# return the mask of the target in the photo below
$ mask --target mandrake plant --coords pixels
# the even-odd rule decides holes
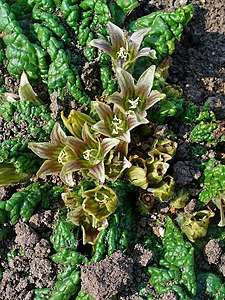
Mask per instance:
[[[80,289],[80,263],[98,262],[119,250],[130,256],[136,242],[149,249],[155,249],[155,261],[145,269],[156,296],[173,290],[181,299],[194,299],[199,292],[195,281],[203,281],[203,289],[211,294],[215,283],[219,291],[217,299],[223,299],[225,289],[219,276],[209,273],[196,273],[194,267],[194,246],[185,238],[168,215],[166,219],[164,236],[159,240],[150,232],[139,239],[135,232],[138,222],[137,214],[147,216],[151,214],[153,206],[169,202],[178,207],[185,198],[176,194],[174,180],[169,171],[171,161],[175,154],[177,146],[176,137],[154,138],[151,129],[154,111],[158,109],[158,115],[162,121],[166,114],[172,116],[177,114],[181,93],[165,81],[170,63],[167,57],[174,52],[175,40],[179,40],[183,29],[193,15],[193,5],[187,5],[173,12],[155,12],[129,23],[126,30],[121,28],[130,11],[140,4],[136,1],[110,1],[98,0],[92,1],[50,0],[10,1],[1,0],[0,5],[0,30],[2,34],[0,42],[0,55],[1,63],[11,75],[21,79],[19,96],[2,92],[0,113],[6,124],[11,122],[18,127],[26,120],[27,126],[23,136],[14,136],[1,142],[0,155],[0,186],[14,185],[21,182],[27,185],[22,191],[16,192],[7,200],[0,202],[0,241],[6,239],[12,227],[21,217],[26,222],[39,207],[44,208],[61,199],[65,203],[60,216],[53,226],[54,230],[50,238],[55,253],[51,257],[55,263],[64,265],[62,272],[58,274],[54,288],[37,288],[33,290],[34,299],[78,299],[93,299],[93,297]],[[55,90],[64,106],[68,97],[80,104],[85,104],[88,112],[84,113],[81,108],[61,111],[61,119],[53,121],[47,104],[40,100],[31,87],[29,81],[35,86],[44,83],[50,96]],[[188,219],[184,214],[177,220],[182,230],[192,242],[206,234],[209,221],[215,214],[208,209],[197,212]],[[86,86],[87,80],[85,70],[86,65],[93,66],[98,87]],[[155,299],[142,284],[137,290],[143,299]],[[52,176],[58,176],[59,187],[51,183]],[[34,183],[28,182],[35,173],[39,179]],[[81,252],[81,242],[89,250]],[[138,134],[143,144],[134,141]]]

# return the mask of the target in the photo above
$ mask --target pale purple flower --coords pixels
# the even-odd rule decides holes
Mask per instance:
[[[128,33],[124,31],[120,28],[114,24],[109,21],[107,26],[109,34],[110,35],[111,45],[107,42],[103,40],[99,39],[95,39],[90,42],[90,45],[96,47],[106,53],[110,55],[115,66],[120,67],[124,69],[129,69],[133,64],[137,58],[144,56],[148,56],[155,59],[156,57],[156,51],[149,48],[144,48],[139,50],[143,39],[146,34],[150,31],[150,28],[144,28],[139,30],[135,32],[130,36],[128,36]]]
[[[130,73],[121,68],[117,68],[117,74],[116,72],[118,82],[121,92],[116,92],[109,96],[108,95],[107,102],[112,103],[117,106],[129,115],[133,114],[137,116],[137,120],[140,122],[145,119],[147,113],[146,111],[160,100],[164,98],[166,94],[162,94],[156,90],[152,90],[153,83],[154,79],[155,68],[154,64],[141,75],[136,84],[135,85],[134,79]]]

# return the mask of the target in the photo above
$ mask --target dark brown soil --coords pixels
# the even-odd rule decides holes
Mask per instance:
[[[181,86],[185,97],[188,101],[202,105],[208,100],[217,114],[221,119],[225,117],[225,6],[221,0],[192,0],[185,3],[193,3],[195,7],[195,15],[185,29],[181,41],[177,43],[169,78],[170,82]],[[49,287],[54,285],[58,270],[51,260],[51,248],[49,240],[53,218],[51,211],[46,211],[33,216],[28,224],[21,222],[15,226],[15,231],[11,239],[6,240],[0,250],[1,265],[4,270],[3,277],[0,283],[0,300],[32,299],[32,290],[36,288]],[[142,270],[151,258],[151,252],[146,252],[137,244],[131,256],[125,256],[119,251],[97,264],[91,263],[81,267],[82,273],[82,288],[94,296],[96,300],[101,299],[105,300],[116,294],[121,300],[134,300],[143,299],[135,294],[135,288],[140,280],[145,280]],[[189,161],[189,149],[185,139],[186,129],[181,127],[179,133],[180,137],[177,161],[174,167],[175,178],[178,185],[189,185],[200,176],[199,171]],[[205,252],[206,263],[219,266],[221,272],[225,277],[225,255],[217,242],[212,240],[206,245]],[[140,1],[143,8],[137,12],[136,17],[158,9],[173,10],[179,6],[182,1],[164,0],[153,0],[149,1]],[[57,95],[53,95],[51,100],[53,117],[57,117],[60,109],[57,102]],[[11,85],[10,92],[16,92],[19,83],[5,75],[5,81]],[[170,292],[160,298],[164,300],[176,300],[177,296]],[[0,189],[0,196],[6,200],[8,196],[8,190]],[[6,256],[9,250],[14,254]],[[90,71],[87,66],[86,72]]]
[[[15,225],[15,236],[10,240],[8,240],[4,243],[4,247],[0,250],[1,262],[2,267],[4,268],[3,277],[0,283],[0,299],[14,300],[17,299],[32,299],[32,290],[36,288],[52,287],[54,284],[57,271],[57,268],[50,259],[51,249],[51,245],[48,238],[51,232],[50,228],[53,221],[53,216],[50,210],[33,216],[30,220],[29,224],[27,224],[20,222]]]

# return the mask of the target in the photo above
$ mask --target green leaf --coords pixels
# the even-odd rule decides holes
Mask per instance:
[[[180,40],[183,29],[192,17],[194,12],[194,8],[192,4],[179,8],[173,12],[168,12],[160,11],[154,12],[146,16],[139,18],[128,25],[128,30],[132,32],[136,31],[142,28],[151,28],[150,32],[147,35],[144,40],[144,46],[152,48],[156,50],[158,59],[160,61],[167,56],[172,54],[175,48],[175,40]]]

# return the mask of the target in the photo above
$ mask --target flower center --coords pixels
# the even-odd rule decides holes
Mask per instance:
[[[127,61],[129,56],[129,54],[124,47],[121,47],[119,51],[117,53],[117,57],[120,59]]]
[[[83,154],[83,158],[86,160],[91,161],[95,161],[97,157],[97,150],[95,149],[88,149],[84,151]]]
[[[136,109],[140,101],[141,101],[139,97],[135,98],[137,99],[128,99],[128,104],[129,102],[130,106],[129,108],[132,109]]]
[[[67,162],[71,159],[71,156],[72,152],[69,147],[66,146],[66,148],[65,146],[59,154],[58,157],[58,161],[59,163],[64,165]]]
[[[109,200],[110,199],[108,195],[104,193],[99,194],[101,193],[96,193],[95,197],[99,203],[101,207],[102,206],[104,205],[102,204],[106,204]]]
[[[112,122],[112,134],[118,135],[119,133],[119,131],[123,131],[122,121],[123,122],[120,118],[119,119],[117,115],[114,115]]]

